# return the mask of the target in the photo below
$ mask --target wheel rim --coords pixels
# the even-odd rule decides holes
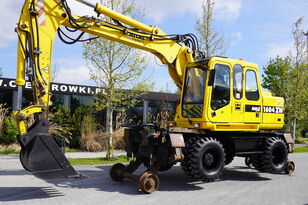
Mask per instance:
[[[284,148],[281,144],[277,144],[277,146],[273,147],[272,154],[272,160],[274,165],[277,166],[281,166],[285,163],[286,159],[286,153]]]
[[[212,172],[216,171],[219,166],[220,163],[219,162],[221,158],[221,154],[217,149],[211,148],[209,149],[208,149],[204,152],[203,157],[202,164],[204,169],[210,172]]]

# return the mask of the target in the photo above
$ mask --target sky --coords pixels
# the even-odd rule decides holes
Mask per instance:
[[[214,16],[215,20],[214,25],[215,30],[221,32],[230,41],[226,54],[227,57],[236,59],[241,58],[259,65],[260,72],[262,75],[263,68],[272,57],[288,55],[293,48],[291,31],[293,23],[300,17],[304,17],[303,25],[305,30],[308,30],[308,0],[216,0],[215,5]],[[136,5],[141,8],[145,8],[145,16],[142,22],[151,25],[157,26],[169,34],[175,34],[195,33],[195,27],[196,19],[201,16],[201,8],[202,0],[136,0]],[[56,82],[89,85],[94,85],[88,75],[88,70],[86,62],[82,57],[82,44],[67,45],[63,43],[56,37],[54,42],[52,68],[56,70]],[[1,6],[0,19],[2,19],[0,26],[0,66],[2,69],[3,77],[11,78],[15,78],[16,72],[16,60],[17,36],[14,29],[18,20],[21,8],[24,1],[1,0]],[[166,66],[162,66],[160,62],[153,55],[148,54],[148,63],[145,75],[150,75],[154,82],[156,91],[165,91],[174,92],[176,87],[168,74]],[[83,15],[96,15],[91,9],[73,0],[67,0],[74,14]],[[95,3],[95,0],[87,0]]]

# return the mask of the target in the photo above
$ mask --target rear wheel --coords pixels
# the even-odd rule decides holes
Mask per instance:
[[[235,156],[235,150],[234,146],[233,141],[227,138],[222,138],[220,142],[221,142],[224,148],[225,154],[225,165],[226,165],[230,164],[233,160]]]
[[[214,138],[210,138],[206,137],[207,138],[195,138],[195,140],[188,149],[189,149],[190,156],[187,160],[189,168],[189,172],[195,180],[201,180],[211,182],[218,178],[221,174],[224,166],[225,160],[225,156],[224,149],[222,145],[218,140]]]
[[[261,172],[264,172],[264,164],[263,166],[264,162],[263,155],[261,154],[255,154],[257,155],[252,155],[251,160],[252,160],[252,164],[255,169]]]
[[[225,165],[226,165],[230,164],[233,160],[235,155],[235,152],[233,148],[229,147],[225,149]]]
[[[282,173],[285,169],[288,159],[288,152],[287,147],[284,141],[281,139],[277,137],[272,137],[268,139],[267,139],[265,143],[263,158],[263,167],[266,172],[268,172],[276,174]]]

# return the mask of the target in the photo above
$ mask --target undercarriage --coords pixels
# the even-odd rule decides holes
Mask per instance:
[[[288,153],[292,151],[292,147],[293,143],[287,135],[277,133],[255,132],[216,132],[202,131],[198,133],[192,132],[175,133],[164,129],[160,129],[150,125],[126,125],[125,139],[127,143],[126,150],[128,156],[132,157],[132,161],[126,166],[122,164],[116,164],[111,168],[110,173],[111,178],[116,181],[121,181],[124,177],[138,182],[140,191],[147,193],[151,193],[157,190],[159,186],[159,179],[157,175],[158,171],[165,171],[169,169],[179,161],[184,173],[197,181],[212,182],[218,179],[222,174],[224,166],[232,162],[234,156],[245,157],[246,165],[259,171],[275,174],[280,174],[284,173],[289,174],[293,172],[295,168],[294,162],[288,160]],[[132,174],[142,163],[147,169],[140,177]]]

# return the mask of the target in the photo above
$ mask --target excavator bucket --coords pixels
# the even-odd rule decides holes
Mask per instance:
[[[18,139],[21,145],[20,159],[22,164],[24,168],[39,178],[46,179],[71,178],[77,178],[81,177],[81,174],[77,173],[71,165],[63,153],[59,148],[52,136],[48,135],[49,124],[49,120],[39,120],[35,125],[31,126],[26,134],[22,135]]]

